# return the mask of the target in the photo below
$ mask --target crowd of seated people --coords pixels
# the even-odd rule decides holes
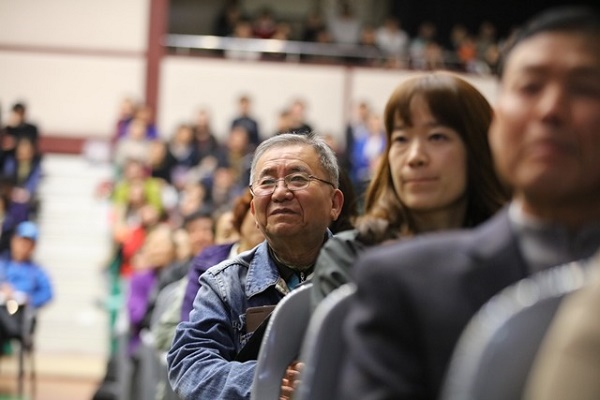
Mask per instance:
[[[332,157],[316,157],[320,145],[297,140],[300,135],[315,140],[303,101],[295,100],[281,112],[277,133],[262,133],[251,112],[249,96],[240,97],[240,115],[234,119],[224,140],[212,130],[209,111],[199,109],[195,121],[179,124],[172,133],[152,134],[133,116],[119,127],[125,133],[114,141],[115,156],[130,134],[148,146],[138,146],[115,167],[114,184],[110,195],[115,207],[115,243],[125,263],[120,271],[128,287],[129,355],[135,364],[140,331],[148,327],[148,319],[159,321],[157,354],[168,352],[170,384],[180,396],[191,398],[210,391],[248,399],[254,370],[253,360],[235,358],[251,337],[245,326],[246,292],[254,283],[255,259],[269,264],[274,292],[263,304],[273,306],[298,284],[293,275],[314,278],[314,307],[332,290],[349,281],[357,287],[343,339],[353,345],[341,374],[343,398],[364,398],[377,393],[396,398],[438,398],[453,347],[468,320],[493,294],[525,277],[576,258],[587,258],[598,249],[598,168],[592,168],[597,129],[595,85],[588,91],[568,91],[572,82],[594,81],[597,74],[580,75],[579,63],[597,72],[598,57],[582,57],[598,34],[597,17],[577,13],[554,16],[519,39],[503,61],[502,90],[495,116],[485,98],[474,88],[451,73],[427,72],[398,86],[382,115],[363,102],[357,103],[356,115],[346,124],[343,151],[331,145],[340,167],[334,180]],[[286,203],[285,214],[297,209],[324,215],[306,223],[318,225],[318,235],[301,224],[286,225],[286,219],[269,214],[269,206]],[[540,94],[513,84],[532,61],[543,64],[551,77],[542,79]],[[472,60],[478,45],[458,26],[454,40],[465,60]],[[417,41],[408,45],[408,53],[436,53],[429,44],[434,26],[424,26]],[[293,363],[282,381],[282,399],[292,397],[302,367]],[[192,245],[192,221],[200,212],[207,220],[201,229],[203,239]],[[338,232],[331,220],[344,213],[341,206],[351,205],[343,230],[356,229],[327,239]],[[555,58],[546,39],[555,39],[576,66]],[[301,239],[311,240],[311,253],[301,254],[305,263],[289,263],[288,256],[299,257],[292,249],[307,244]],[[580,20],[593,26],[582,35],[571,22],[552,22],[552,18]],[[261,35],[267,36],[273,15],[261,15]],[[484,36],[488,38],[486,50],[492,52],[493,28],[486,26]],[[167,286],[172,308],[160,307]],[[528,150],[538,138],[542,143],[539,151]],[[563,106],[580,107],[568,115]],[[341,187],[345,172],[349,187]]]
[[[38,191],[42,176],[42,155],[39,149],[39,128],[28,119],[26,105],[21,102],[13,104],[5,125],[0,128],[0,222],[1,226],[0,235],[0,256],[4,271],[0,276],[0,281],[6,288],[5,292],[7,296],[17,289],[29,294],[33,293],[35,288],[27,284],[23,285],[30,273],[36,275],[38,270],[42,271],[41,267],[34,265],[30,259],[35,246],[32,245],[27,256],[17,256],[18,260],[14,259],[12,255],[15,245],[20,250],[26,246],[20,244],[26,240],[16,240],[14,236],[28,237],[33,245],[37,239],[37,226],[33,224],[36,220],[39,207]],[[47,302],[52,297],[49,283],[39,290],[47,289],[47,298],[43,303]],[[31,266],[15,270],[13,266],[25,261]],[[7,275],[7,266],[11,266],[10,276]],[[24,235],[24,230],[29,227],[29,235]],[[13,279],[19,280],[16,287]],[[39,301],[36,306],[41,306],[43,302]],[[39,272],[40,276],[46,272]]]
[[[391,68],[399,68],[423,70],[433,70],[441,68],[480,74],[488,74],[496,71],[499,50],[505,41],[498,36],[497,27],[490,20],[483,20],[475,30],[469,28],[464,24],[458,22],[451,27],[447,37],[441,37],[436,24],[429,20],[422,20],[413,35],[404,30],[401,19],[392,15],[385,16],[379,25],[365,23],[354,10],[350,2],[342,1],[323,12],[316,10],[310,11],[300,23],[287,20],[271,8],[264,7],[252,13],[246,13],[238,1],[228,1],[216,19],[213,33],[217,36],[248,39],[271,39],[301,41],[310,44],[314,43],[350,46],[356,46],[356,52],[349,57],[344,55],[312,54],[308,51],[301,55],[301,60],[308,62],[327,63],[346,63]],[[239,60],[284,59],[286,54],[279,55],[238,49],[223,51],[226,57]]]
[[[376,393],[395,398],[437,398],[454,345],[466,323],[484,302],[510,284],[565,262],[588,258],[598,250],[598,169],[595,162],[598,131],[598,54],[594,45],[598,36],[598,16],[566,13],[541,22],[518,40],[505,60],[500,95],[493,120],[490,106],[477,91],[448,74],[426,73],[401,85],[382,114],[361,101],[345,129],[345,144],[330,143],[340,165],[339,187],[346,212],[336,199],[335,212],[340,228],[331,222],[324,236],[355,228],[345,235],[333,236],[312,258],[315,306],[339,285],[351,282],[358,288],[343,337],[352,345],[341,374],[343,398],[364,398]],[[224,136],[214,133],[208,109],[197,110],[194,120],[181,122],[170,132],[158,132],[149,106],[124,99],[112,139],[113,179],[105,189],[111,205],[112,235],[119,276],[125,289],[122,307],[128,326],[125,352],[133,367],[132,382],[138,382],[144,333],[152,331],[157,360],[171,349],[173,363],[188,363],[184,344],[172,351],[173,337],[186,338],[186,329],[198,330],[204,303],[197,293],[208,293],[216,273],[200,279],[215,264],[234,261],[266,239],[255,218],[257,202],[265,214],[269,201],[289,201],[309,187],[315,196],[326,190],[338,193],[338,185],[313,175],[292,182],[289,170],[250,188],[253,154],[264,140],[289,132],[309,136],[315,129],[307,119],[305,102],[296,98],[282,110],[277,132],[264,133],[252,115],[250,96],[239,97],[239,110]],[[35,222],[37,189],[42,176],[38,128],[26,120],[25,105],[15,104],[2,134],[0,193],[0,294],[7,299],[22,291],[34,307],[41,308],[53,298],[51,281],[44,269],[31,260],[39,235]],[[415,38],[399,35],[399,21],[389,18],[381,28],[356,31],[350,10],[344,10],[338,31],[328,33],[329,40],[348,41],[353,34],[386,52],[385,65],[411,67],[422,69],[444,69],[444,51],[435,42],[435,26],[424,24]],[[497,63],[498,45],[493,26],[484,22],[477,40],[460,24],[452,30],[452,44],[465,70],[479,73]],[[422,171],[450,175],[448,204],[431,204],[423,193],[432,179]],[[277,38],[279,26],[273,13],[264,10],[250,28],[252,37]],[[294,363],[282,381],[283,399],[292,396],[300,368]],[[269,162],[280,162],[284,146],[267,149],[258,167],[270,175]],[[185,371],[175,371],[171,383],[179,393],[186,394]],[[547,75],[532,77],[526,73],[530,62],[540,63]],[[320,40],[319,15],[311,15],[312,40]],[[279,245],[276,253],[267,253],[280,265],[288,247]],[[0,325],[0,340],[14,336],[9,325]],[[264,224],[270,246],[285,232],[274,233]],[[428,233],[449,228],[470,228],[464,232]],[[573,21],[595,25],[583,32]],[[510,200],[499,178],[514,190]],[[536,80],[525,89],[516,83],[520,81]],[[138,396],[138,387],[132,386],[131,398]],[[556,46],[569,57],[557,57]],[[552,386],[542,380],[540,391]],[[246,384],[253,378],[249,372],[243,378]],[[561,378],[579,379],[560,372]],[[348,268],[339,259],[346,256]]]
[[[270,133],[261,132],[259,124],[252,114],[250,97],[242,94],[232,106],[232,118],[226,135],[218,135],[213,131],[209,110],[198,109],[191,121],[183,121],[170,132],[158,132],[152,120],[152,111],[144,104],[137,104],[129,98],[123,98],[111,142],[113,175],[109,182],[102,182],[97,193],[109,201],[114,255],[111,261],[118,264],[118,277],[128,328],[128,347],[123,349],[133,366],[132,382],[136,380],[142,331],[150,329],[150,320],[161,320],[154,312],[164,312],[164,307],[154,307],[166,287],[180,281],[182,298],[188,273],[195,274],[191,285],[196,288],[198,275],[209,267],[203,260],[213,248],[226,248],[223,259],[254,247],[262,238],[262,234],[257,230],[249,211],[251,196],[248,190],[249,176],[253,151],[265,138],[288,132],[307,134],[314,129],[307,120],[305,101],[299,98],[292,99],[286,107],[288,117],[284,126],[276,132]],[[331,228],[333,232],[350,227],[351,217],[356,214],[355,202],[349,201],[344,209],[343,216]],[[174,332],[174,325],[162,324],[158,331],[160,345],[156,353],[166,350],[165,337],[168,342]],[[343,184],[349,200],[354,197],[354,188],[349,178],[344,176]],[[179,322],[179,311],[174,314]]]
[[[1,142],[0,157],[0,174],[6,185],[10,186],[9,191],[12,207],[22,210],[16,212],[23,214],[27,218],[35,219],[38,207],[38,190],[43,175],[42,166],[42,154],[39,148],[39,128],[28,120],[26,104],[19,102],[13,105],[5,125],[0,127],[0,138]]]
[[[36,246],[40,233],[36,221],[40,204],[38,197],[39,187],[43,177],[42,162],[42,154],[39,148],[39,128],[28,119],[26,104],[19,102],[13,105],[5,125],[0,127],[0,278],[0,355],[11,351],[11,340],[15,339],[20,341],[22,346],[29,346],[31,342],[27,338],[33,331],[32,323],[23,311],[27,308],[32,311],[29,315],[35,316],[37,310],[47,305],[54,297],[50,273],[34,259]],[[31,326],[29,333],[23,330],[26,326]]]
[[[152,157],[150,153],[138,152],[126,157],[124,166],[115,165],[114,185],[110,195],[114,205],[114,243],[121,252],[121,273],[128,286],[128,309],[130,332],[128,354],[135,366],[140,330],[149,329],[149,319],[161,321],[157,326],[159,337],[156,352],[167,351],[177,323],[189,317],[195,295],[199,289],[199,276],[212,266],[256,245],[263,237],[248,239],[259,234],[249,211],[252,196],[248,190],[250,163],[255,146],[267,137],[262,136],[249,108],[250,97],[244,96],[240,99],[240,116],[232,121],[226,140],[221,141],[211,128],[209,113],[205,110],[199,110],[195,123],[183,123],[177,126],[171,137],[153,139],[137,133],[139,140],[146,140],[151,147],[161,142],[159,157]],[[382,159],[392,137],[392,132],[398,122],[394,121],[395,109],[389,111],[384,124],[383,116],[363,102],[358,105],[356,118],[347,123],[345,148],[342,152],[332,143],[340,165],[352,167],[340,170],[340,188],[344,194],[344,206],[349,209],[341,213],[351,215],[338,229],[333,227],[343,219],[329,225],[333,233],[352,228],[358,213],[356,206],[361,203],[353,197],[355,191],[359,199],[364,195],[366,186],[381,168]],[[214,235],[185,254],[186,264],[180,264],[176,270],[167,266],[175,260],[174,231],[186,231],[187,220],[199,212],[205,213],[212,221],[205,226],[204,232],[215,230]],[[300,99],[294,99],[285,110],[287,119],[271,137],[290,132],[304,135],[314,130],[306,116],[306,104]],[[153,315],[154,303],[169,284],[175,284],[178,288],[169,293],[176,302],[167,312],[161,307],[162,315]],[[150,261],[149,251],[157,252],[163,247],[152,243],[157,236],[162,238],[166,254],[161,261]],[[442,128],[455,133],[438,134],[429,140],[435,147],[438,140],[460,136],[452,129],[473,129],[474,128]],[[448,77],[431,75],[432,92],[439,91]],[[115,154],[131,131],[126,124],[122,127],[126,133],[114,143]],[[234,211],[233,226],[234,236],[220,232],[232,230],[226,226],[229,210]],[[258,139],[253,142],[248,127],[255,128]],[[178,271],[165,280],[165,271]],[[476,91],[478,101],[487,104]],[[413,123],[422,123],[413,116]],[[133,117],[129,124],[138,123]],[[486,129],[478,127],[478,134]],[[143,127],[137,127],[140,133],[144,131]],[[422,168],[419,164],[412,167],[417,169]],[[466,92],[475,90],[468,86]],[[435,116],[444,121],[446,117]],[[404,106],[410,108],[411,101]],[[489,159],[485,158],[489,170]]]
[[[442,86],[434,86],[430,97],[419,93],[426,85],[408,86],[396,95],[407,105],[386,110],[385,123],[389,165],[376,161],[374,178],[366,199],[367,211],[373,212],[372,221],[357,219],[359,231],[374,236],[392,222],[396,211],[402,220],[395,234],[404,239],[393,244],[385,235],[380,245],[357,257],[350,280],[358,287],[344,327],[343,338],[350,344],[346,363],[340,367],[341,381],[339,398],[439,398],[454,347],[468,321],[491,297],[513,284],[573,260],[590,258],[598,249],[598,168],[593,168],[593,149],[598,140],[597,100],[598,52],[594,45],[600,31],[598,15],[586,9],[561,9],[540,15],[511,41],[503,62],[501,89],[494,118],[487,102],[469,100],[476,90],[453,101],[444,101]],[[170,380],[177,393],[188,399],[207,390],[248,399],[254,368],[246,359],[239,365],[230,350],[217,351],[224,375],[196,376],[187,367],[207,373],[213,366],[191,366],[206,346],[218,349],[233,344],[223,335],[209,339],[204,327],[210,289],[198,291],[189,322],[180,325],[169,355]],[[460,153],[457,164],[464,173],[447,180],[452,186],[461,183],[463,191],[450,204],[463,210],[446,215],[426,200],[427,187],[438,184],[450,169],[444,167],[434,174],[434,153],[445,161]],[[293,183],[284,172],[255,182],[262,205],[270,195],[273,202],[295,199]],[[461,26],[455,32],[456,45],[467,63],[481,50],[493,57],[493,28],[483,25],[481,43],[473,43]],[[358,119],[348,126],[350,149],[361,149],[361,140],[373,134],[368,106],[362,103]],[[407,239],[432,227],[428,222],[445,223],[460,215],[462,229]],[[281,398],[291,398],[296,384],[303,384],[295,363],[283,378]],[[467,112],[442,110],[451,104],[477,113],[484,127],[475,128],[472,122],[458,122]],[[434,52],[428,44],[432,28],[426,25],[412,51]],[[221,271],[218,267],[208,272],[215,280]],[[447,149],[456,145],[463,150],[454,154]],[[570,374],[573,382],[582,381],[580,374]],[[387,168],[398,169],[398,177]],[[235,346],[250,339],[244,336]],[[568,56],[556,53],[555,46]],[[231,330],[241,327],[234,321]],[[350,164],[360,161],[351,156]],[[208,381],[207,386],[194,383]]]

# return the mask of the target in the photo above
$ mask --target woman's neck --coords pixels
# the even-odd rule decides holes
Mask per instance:
[[[466,201],[460,201],[460,202],[452,206],[437,210],[433,210],[425,212],[412,212],[411,215],[417,233],[421,233],[445,230],[461,228],[464,223],[466,212]]]

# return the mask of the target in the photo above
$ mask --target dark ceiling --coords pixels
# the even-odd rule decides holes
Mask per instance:
[[[403,26],[411,35],[415,34],[419,23],[424,20],[428,20],[436,24],[439,32],[438,39],[446,38],[452,26],[456,23],[462,23],[475,33],[482,21],[487,20],[493,23],[497,27],[500,38],[506,36],[512,28],[521,24],[536,13],[553,6],[574,5],[581,5],[596,6],[597,1],[533,0],[446,0],[391,0],[392,13],[399,18]]]

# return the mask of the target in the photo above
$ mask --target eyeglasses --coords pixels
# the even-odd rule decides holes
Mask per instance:
[[[335,188],[334,184],[330,182],[311,175],[309,175],[302,173],[294,173],[278,179],[271,177],[263,177],[259,179],[253,184],[249,186],[251,193],[255,196],[266,196],[274,193],[279,181],[283,181],[286,188],[291,191],[295,191],[305,189],[309,186],[310,182],[314,180],[330,185]]]

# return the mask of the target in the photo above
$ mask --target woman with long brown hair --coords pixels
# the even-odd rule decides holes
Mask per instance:
[[[492,117],[492,109],[485,97],[468,82],[451,73],[433,72],[409,78],[398,85],[388,101],[383,114],[387,141],[385,152],[366,191],[365,210],[355,223],[355,229],[336,235],[324,245],[315,268],[313,298],[315,306],[332,290],[351,280],[350,270],[359,253],[368,247],[429,232],[475,226],[492,216],[509,198],[508,191],[495,175],[487,134]]]

